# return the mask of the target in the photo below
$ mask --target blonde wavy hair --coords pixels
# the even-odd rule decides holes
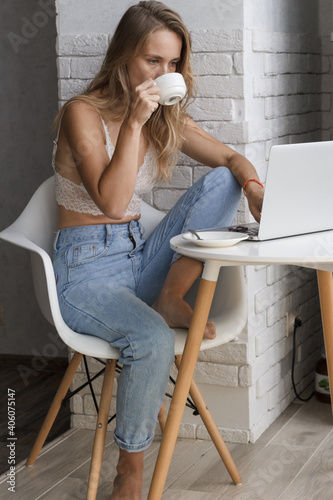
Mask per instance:
[[[127,71],[127,65],[130,60],[142,54],[149,39],[156,30],[165,29],[175,33],[182,39],[182,47],[180,59],[175,70],[183,75],[188,91],[186,96],[181,102],[171,106],[159,106],[145,125],[145,136],[156,155],[158,167],[158,177],[166,181],[170,180],[173,166],[177,163],[178,151],[183,140],[183,131],[187,116],[186,109],[196,95],[196,87],[191,66],[191,37],[180,16],[161,2],[155,1],[140,1],[139,3],[130,7],[122,17],[113,36],[100,70],[84,93],[69,100],[64,106],[73,100],[81,99],[89,103],[102,113],[106,108],[111,114],[111,119],[117,121],[125,118],[131,102],[132,94]],[[64,108],[61,109],[55,120],[55,126],[58,126]]]

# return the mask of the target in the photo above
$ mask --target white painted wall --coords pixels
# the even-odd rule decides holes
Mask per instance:
[[[244,0],[244,11],[245,29],[251,29],[263,31],[277,32],[304,33],[318,33],[319,29],[319,12],[317,0]]]
[[[58,8],[58,25],[59,33],[63,35],[68,34],[101,33],[112,33],[117,25],[120,18],[127,8],[138,2],[126,0],[96,0],[92,1],[88,0],[57,0]],[[243,28],[243,0],[200,0],[168,0],[167,5],[178,12],[182,17],[189,29],[201,29],[203,28],[218,29]]]

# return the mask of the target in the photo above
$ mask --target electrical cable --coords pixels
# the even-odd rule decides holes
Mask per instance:
[[[292,363],[291,376],[292,384],[295,395],[300,401],[305,402],[309,401],[313,396],[315,394],[314,390],[311,395],[306,398],[302,398],[298,393],[296,389],[296,386],[294,378],[295,361],[296,353],[296,332],[298,327],[302,325],[302,323],[301,319],[298,315],[295,319],[294,323],[293,338],[293,352]]]

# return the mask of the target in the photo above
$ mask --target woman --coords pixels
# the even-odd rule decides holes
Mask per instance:
[[[55,242],[54,263],[60,307],[65,321],[75,331],[100,337],[120,349],[123,368],[118,381],[116,439],[120,452],[112,499],[141,499],[143,453],[152,440],[158,412],[162,402],[174,353],[174,333],[172,328],[189,326],[193,311],[182,298],[203,269],[200,262],[174,254],[169,245],[170,238],[191,228],[196,229],[231,224],[236,213],[242,185],[254,218],[259,221],[264,191],[253,166],[243,157],[206,133],[185,112],[194,94],[194,81],[190,63],[191,47],[190,36],[180,17],[160,2],[142,1],[127,10],[116,29],[101,69],[85,93],[70,100],[59,113],[56,122],[59,131],[54,152],[53,164],[56,172],[56,195],[59,208],[59,229]],[[214,169],[190,188],[149,237],[145,241],[140,224],[140,199],[143,193],[150,190],[158,179],[168,180],[177,158],[177,150]],[[153,81],[163,74],[177,71],[183,75],[188,89],[187,98],[173,106],[159,106],[159,88]],[[215,338],[215,325],[208,321],[205,332],[206,337]]]

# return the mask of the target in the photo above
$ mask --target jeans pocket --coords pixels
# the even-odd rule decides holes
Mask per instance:
[[[76,244],[72,246],[71,250],[68,254],[68,259],[69,267],[74,267],[92,262],[102,257],[108,252],[108,247],[103,240],[103,242],[94,241],[89,244],[85,242],[81,244]]]

